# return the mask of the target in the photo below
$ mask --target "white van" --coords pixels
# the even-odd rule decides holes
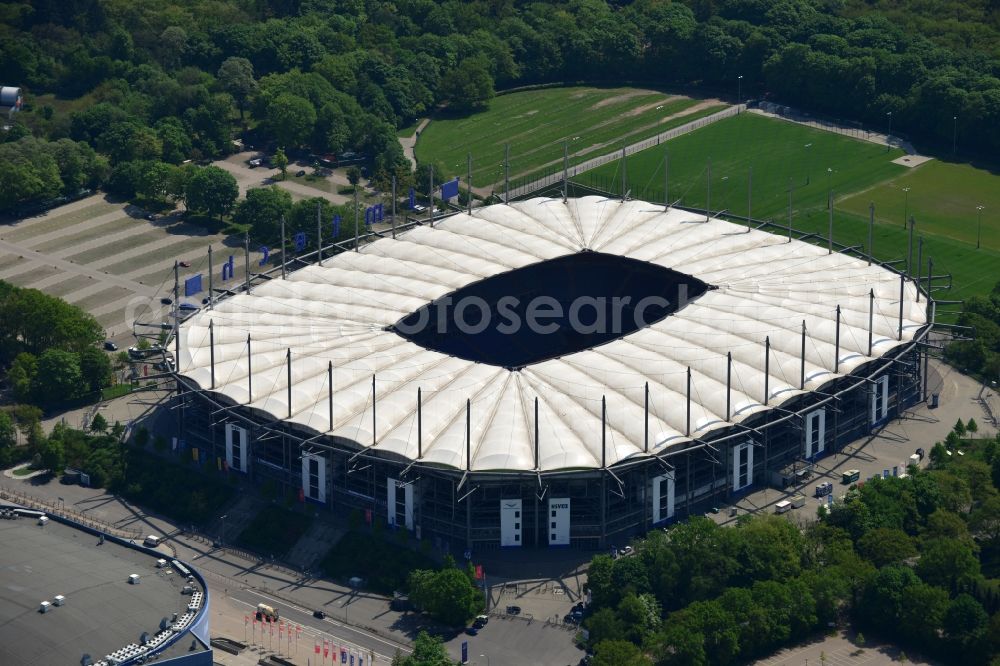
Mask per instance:
[[[792,508],[792,503],[787,500],[783,500],[775,503],[775,513],[780,514],[784,513],[788,511]]]
[[[155,548],[159,546],[161,541],[160,537],[152,535],[148,535],[144,540],[143,545],[148,548]]]

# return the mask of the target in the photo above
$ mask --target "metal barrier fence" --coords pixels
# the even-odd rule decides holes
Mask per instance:
[[[60,516],[91,528],[120,538],[138,541],[142,539],[142,533],[137,530],[121,528],[109,523],[94,518],[88,515],[54,504],[49,501],[18,491],[13,490],[3,486],[0,490],[0,499],[11,501],[29,508]]]

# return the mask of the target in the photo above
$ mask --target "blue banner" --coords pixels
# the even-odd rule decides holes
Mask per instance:
[[[463,641],[461,645],[461,664],[468,664],[468,641]]]
[[[339,214],[335,214],[332,221],[332,230],[334,239],[338,238],[340,234],[341,217]]]
[[[294,246],[296,251],[299,252],[303,251],[306,245],[306,236],[304,232],[298,232],[293,236],[293,240]]]
[[[259,262],[259,266],[264,266],[268,262],[269,256],[269,248],[265,246],[261,246],[260,250],[262,257]]]
[[[187,278],[184,284],[184,293],[185,297],[189,297],[201,292],[202,290],[202,274],[197,274],[197,275]]]
[[[372,223],[372,219],[374,210],[372,206],[365,209],[365,220],[364,222],[366,226],[370,226]]]
[[[409,191],[409,207],[412,211],[416,204],[415,197],[415,192],[412,186]]]
[[[456,177],[454,181],[447,182],[442,184],[440,190],[440,195],[442,199],[447,200],[458,196],[459,190],[459,179]]]
[[[380,203],[375,206],[376,216],[376,220],[374,221],[381,222],[384,220],[384,204]]]

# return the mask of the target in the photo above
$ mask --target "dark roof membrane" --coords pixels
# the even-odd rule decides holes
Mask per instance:
[[[433,301],[395,323],[391,329],[403,337],[426,348],[468,360],[513,369],[598,346],[648,326],[683,308],[712,287],[699,279],[655,264],[610,254],[586,251],[548,260],[483,279]]]

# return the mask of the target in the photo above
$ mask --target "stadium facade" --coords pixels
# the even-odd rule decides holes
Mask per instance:
[[[926,337],[935,308],[922,282],[864,256],[740,226],[699,212],[590,195],[579,199],[539,198],[454,214],[428,225],[418,225],[309,264],[220,299],[180,325],[176,340],[177,415],[182,441],[197,460],[273,484],[332,511],[351,511],[455,548],[579,546],[602,548],[664,523],[728,503],[767,484],[784,484],[787,477],[879,428],[922,398]]]

